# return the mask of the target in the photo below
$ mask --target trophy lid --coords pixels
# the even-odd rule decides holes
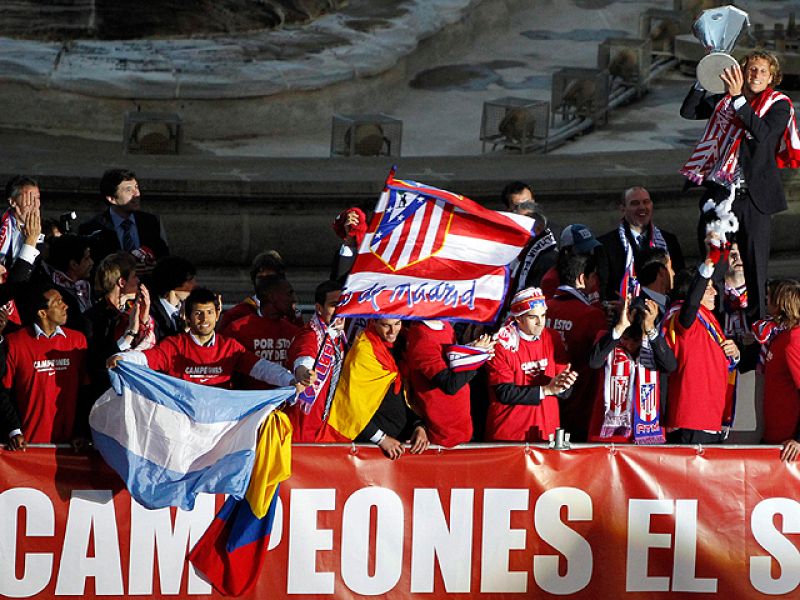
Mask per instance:
[[[695,22],[693,26],[693,32],[695,36],[704,46],[708,52],[719,52],[730,53],[745,26],[749,27],[749,18],[747,13],[733,6],[729,5],[705,10]]]

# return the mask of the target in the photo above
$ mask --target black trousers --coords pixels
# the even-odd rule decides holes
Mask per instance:
[[[739,222],[739,229],[735,236],[743,263],[748,299],[746,314],[748,325],[765,317],[766,311],[765,299],[771,239],[771,216],[760,211],[754,204],[748,190],[744,189],[737,192],[732,209]],[[700,204],[700,209],[710,197],[717,202],[727,198],[728,191],[721,187],[705,192]],[[702,256],[705,256],[705,225],[707,221],[701,217],[697,233]],[[723,280],[715,281],[719,292],[723,291]],[[720,270],[719,278],[724,278],[724,270]]]
[[[724,442],[724,437],[722,433],[709,433],[704,431],[688,429],[677,429],[667,434],[666,439],[667,443],[672,444],[703,444],[707,445],[712,444],[720,444]]]

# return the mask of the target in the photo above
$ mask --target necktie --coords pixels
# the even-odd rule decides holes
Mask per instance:
[[[120,225],[123,230],[123,250],[127,252],[134,251],[135,247],[131,230],[133,223],[128,219],[124,219]]]

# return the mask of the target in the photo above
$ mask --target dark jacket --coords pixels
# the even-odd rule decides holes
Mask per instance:
[[[781,100],[774,103],[761,119],[747,102],[736,111],[736,115],[741,121],[747,133],[742,139],[739,157],[743,175],[749,189],[749,193],[757,210],[769,215],[785,210],[787,204],[775,157],[777,147],[788,123],[791,108],[787,101]],[[693,86],[684,100],[679,114],[686,119],[703,120],[710,118],[717,104],[724,96],[712,95],[697,89]]]

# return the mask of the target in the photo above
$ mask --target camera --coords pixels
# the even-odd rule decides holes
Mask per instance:
[[[72,229],[72,225],[75,220],[77,220],[77,213],[74,211],[69,211],[60,215],[58,219],[59,225],[59,229],[64,233],[70,233]]]

